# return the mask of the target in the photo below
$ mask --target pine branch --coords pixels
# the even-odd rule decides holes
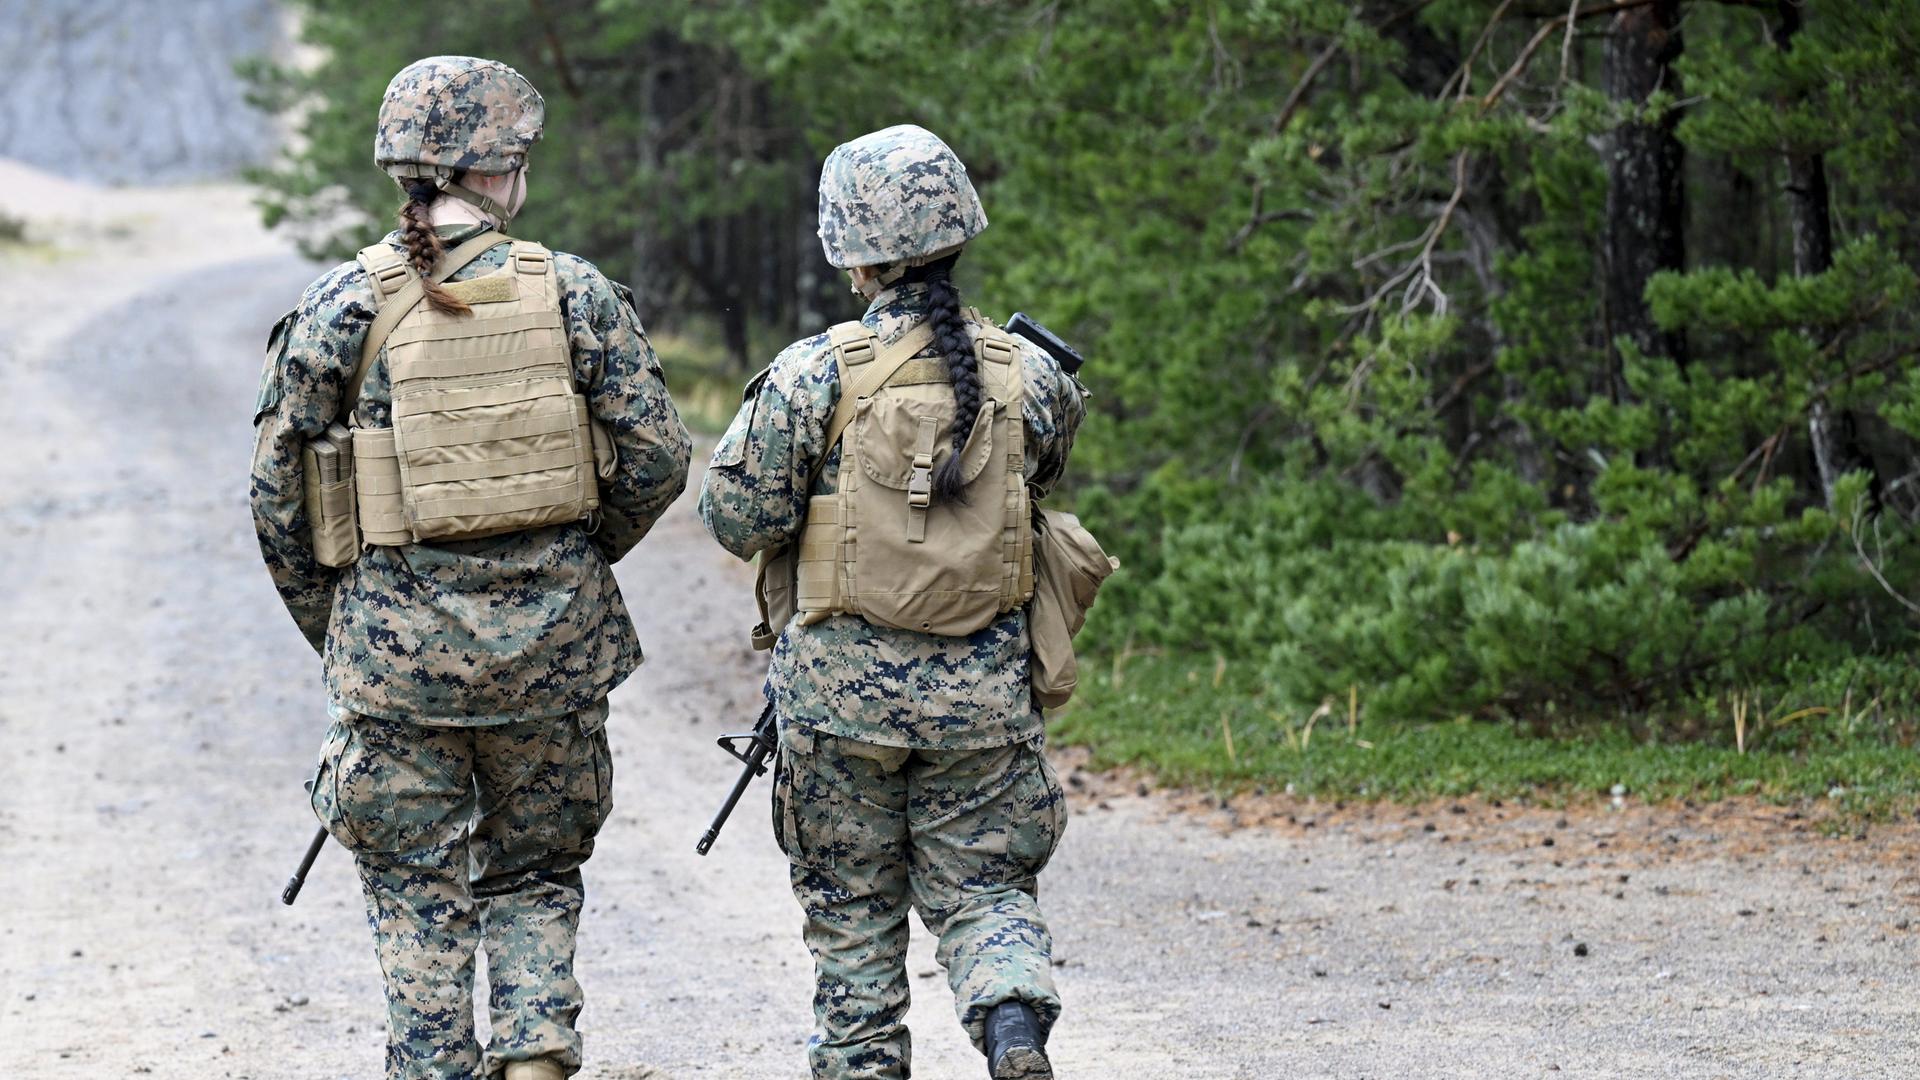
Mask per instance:
[[[1576,20],[1614,14],[1651,5],[1659,0],[1619,0],[1615,3],[1560,14],[1541,26],[1529,41],[1513,64],[1481,101],[1479,110],[1483,113],[1496,104],[1513,82],[1523,73],[1533,57],[1555,30]]]

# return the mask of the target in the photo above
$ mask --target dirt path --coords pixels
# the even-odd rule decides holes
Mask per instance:
[[[59,253],[0,250],[0,742],[0,895],[0,1042],[27,1076],[296,1078],[378,1076],[381,1044],[378,978],[348,861],[330,848],[295,909],[275,897],[312,826],[299,795],[325,725],[317,663],[275,601],[252,542],[243,492],[260,343],[314,271],[253,225],[244,192],[230,186],[96,193],[0,163],[0,205],[58,240]],[[1590,815],[1560,826],[1553,815],[1385,811],[1366,817],[1228,830],[1228,813],[1193,814],[1106,778],[1081,776],[1071,829],[1044,886],[1068,1009],[1054,1046],[1064,1078],[1499,1077],[1884,1077],[1920,1074],[1920,886],[1909,846],[1813,838],[1740,844],[1757,825],[1723,816]],[[760,664],[742,643],[748,577],[701,534],[686,500],[619,572],[651,661],[615,698],[618,809],[588,870],[590,905],[581,942],[590,1078],[800,1076],[811,981],[784,870],[764,822],[764,782],[707,860],[691,847],[733,772],[710,739],[750,719]],[[924,933],[913,955],[918,1074],[937,1078],[981,1075],[951,1016]]]

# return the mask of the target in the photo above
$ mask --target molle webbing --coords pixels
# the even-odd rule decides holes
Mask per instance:
[[[536,244],[514,240],[505,268],[448,287],[474,310],[470,315],[451,315],[417,304],[392,326],[384,341],[391,392],[392,427],[356,431],[355,450],[360,469],[359,515],[364,541],[373,545],[467,539],[580,520],[598,508],[593,439],[586,400],[573,385],[570,348],[550,252]]]
[[[357,256],[375,293],[376,317],[370,327],[344,397],[345,409],[351,409],[358,403],[369,367],[384,346],[391,331],[425,299],[425,286],[414,271],[406,254],[382,243],[362,249]],[[469,239],[442,256],[427,278],[439,285],[496,245],[512,242],[500,232],[487,230]]]

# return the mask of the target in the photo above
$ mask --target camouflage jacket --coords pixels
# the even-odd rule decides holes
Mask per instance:
[[[855,615],[835,616],[813,625],[788,624],[775,647],[765,689],[781,720],[870,743],[899,747],[978,748],[1024,741],[1039,735],[1042,720],[1030,700],[1027,619],[1018,608],[968,637],[945,637],[877,626]],[[841,449],[822,445],[839,397],[839,376],[825,333],[788,346],[748,387],[742,406],[715,451],[700,494],[699,511],[711,534],[742,559],[794,540],[801,529],[809,495],[831,494],[835,489]],[[1084,391],[1043,352],[1021,340],[1024,369],[1027,478],[1042,495],[1059,480],[1084,410]],[[861,320],[890,344],[923,320],[926,310],[925,286],[902,285],[881,292]],[[802,489],[816,462],[822,465],[812,492]]]
[[[477,726],[565,714],[592,705],[641,664],[642,652],[610,566],[634,546],[685,487],[691,442],[664,385],[661,369],[625,291],[583,259],[557,252],[555,258],[576,378],[595,417],[610,429],[620,457],[615,476],[601,480],[600,527],[590,534],[582,523],[466,541],[371,548],[351,567],[330,570],[314,560],[303,498],[302,447],[345,410],[341,400],[374,313],[371,289],[358,263],[348,261],[323,275],[275,328],[269,343],[256,410],[250,501],[263,557],[277,589],[301,631],[323,655],[331,711],[432,724]],[[371,362],[361,398],[362,418],[373,427],[391,423],[385,352]],[[508,248],[501,244],[453,276],[457,281],[502,267]],[[450,248],[478,231],[468,226],[440,229]]]

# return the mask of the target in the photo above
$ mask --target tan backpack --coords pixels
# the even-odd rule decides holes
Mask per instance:
[[[391,428],[353,427],[350,454],[358,539],[351,553],[340,550],[341,523],[315,517],[315,534],[334,537],[327,554],[352,562],[360,544],[383,545],[476,538],[580,520],[598,509],[596,442],[600,442],[600,466],[610,472],[611,446],[590,422],[586,399],[574,386],[570,350],[551,253],[538,244],[486,232],[445,256],[433,275],[440,281],[500,242],[512,244],[506,265],[495,272],[444,286],[473,309],[472,315],[448,315],[422,303],[422,282],[405,255],[382,242],[357,254],[374,290],[377,314],[344,401],[356,406],[369,364],[385,345],[391,394]]]
[[[763,556],[759,591],[763,620],[754,635],[756,647],[769,648],[794,613],[807,625],[837,614],[857,614],[879,625],[947,636],[969,635],[1026,601],[1033,593],[1033,538],[1024,469],[1023,372],[1012,337],[968,310],[985,401],[963,447],[963,498],[934,501],[931,480],[935,465],[950,451],[956,407],[943,360],[914,357],[933,340],[930,326],[923,323],[891,346],[882,347],[876,334],[859,322],[841,323],[829,332],[842,392],[824,446],[842,449],[835,494],[811,498],[798,545]]]

